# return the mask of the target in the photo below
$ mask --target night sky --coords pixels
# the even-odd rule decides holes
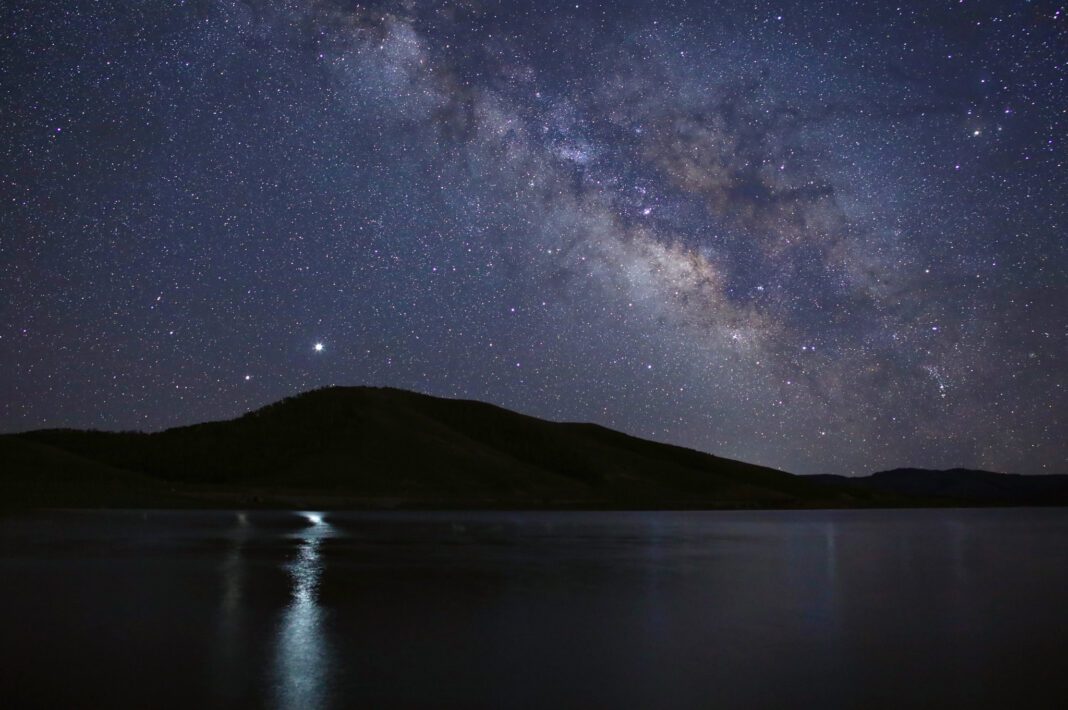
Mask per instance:
[[[59,426],[151,430],[235,415],[300,391],[331,384],[385,385],[491,402],[550,419],[593,421],[634,434],[801,473],[863,473],[896,466],[964,466],[1025,473],[1068,472],[1068,16],[1063,4],[1014,0],[986,2],[548,2],[7,2],[0,19],[0,432]]]

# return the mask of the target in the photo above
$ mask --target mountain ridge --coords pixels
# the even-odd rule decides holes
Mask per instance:
[[[962,468],[934,469],[904,467],[875,472],[866,476],[850,477],[827,474],[807,476],[810,480],[831,485],[938,501],[942,500],[976,504],[1019,505],[1068,505],[1068,474],[1028,475]]]
[[[23,505],[79,505],[130,505],[157,500],[163,506],[299,505],[305,503],[329,507],[674,508],[767,508],[889,506],[931,503],[924,497],[822,477],[803,476],[632,436],[591,423],[552,422],[475,400],[441,398],[393,388],[325,387],[282,399],[228,420],[199,423],[155,432],[110,432],[63,429],[40,430],[0,436],[0,461],[9,472],[0,474],[6,498]]]

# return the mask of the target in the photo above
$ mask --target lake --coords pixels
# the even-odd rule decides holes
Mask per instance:
[[[1057,707],[1068,694],[1068,510],[1063,509],[911,510],[720,512],[454,512],[430,513],[151,511],[38,512],[0,517],[0,703],[5,707],[413,707],[820,707]]]

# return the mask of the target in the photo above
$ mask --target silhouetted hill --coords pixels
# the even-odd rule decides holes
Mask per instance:
[[[200,424],[153,433],[46,430],[1,437],[3,462],[19,460],[1,480],[10,493],[38,504],[72,505],[70,489],[89,491],[106,485],[142,495],[181,496],[191,504],[298,504],[304,502],[338,506],[509,507],[787,507],[842,506],[886,502],[881,494],[823,485],[783,472],[632,437],[597,425],[548,422],[480,402],[442,399],[394,389],[334,387],[313,391],[275,403],[233,420]],[[100,494],[88,497],[86,505],[100,504]]]
[[[846,487],[878,493],[893,494],[932,501],[990,505],[1068,505],[1068,475],[1046,475],[1030,476],[964,469],[934,470],[903,468],[875,473],[869,476],[853,478],[831,475],[808,476],[810,480],[828,484],[837,488]]]
[[[1068,504],[1068,476],[1013,476],[977,471],[930,471],[903,469],[860,478],[801,476],[628,436],[596,425],[549,422],[476,401],[442,399],[400,390],[360,387],[333,387],[305,393],[256,410],[236,419],[171,429],[159,433],[44,430],[0,437],[0,506],[240,506],[397,507],[660,508],[826,507],[970,504]]]
[[[83,507],[87,506],[138,507],[171,507],[183,504],[183,499],[170,493],[167,485],[143,475],[119,469],[33,440],[15,436],[0,436],[0,509],[14,507]]]

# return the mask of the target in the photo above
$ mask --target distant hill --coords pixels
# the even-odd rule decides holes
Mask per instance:
[[[19,507],[179,507],[189,504],[185,499],[170,492],[170,486],[140,474],[124,470],[24,437],[0,435],[0,509]]]
[[[936,504],[1064,501],[1062,477],[1006,477],[981,473],[894,471],[859,479],[830,476],[801,476],[641,439],[595,425],[546,421],[476,401],[443,399],[396,389],[359,387],[330,387],[291,397],[232,420],[176,428],[156,433],[47,430],[0,436],[0,507],[145,507],[258,506],[346,508],[763,508],[891,506]]]
[[[936,502],[957,502],[967,504],[996,505],[1068,505],[1068,475],[1045,475],[1031,476],[964,469],[935,470],[903,468],[880,472],[864,477],[853,478],[831,475],[807,476],[809,480],[827,484],[836,488],[847,487],[870,492],[897,495]]]
[[[842,487],[830,487],[788,473],[637,438],[591,424],[553,423],[476,401],[442,399],[395,389],[335,386],[292,397],[229,421],[206,423],[154,433],[47,430],[0,436],[0,485],[9,504],[98,505],[123,505],[158,499],[173,506],[177,500],[189,505],[317,505],[339,507],[728,508],[874,505],[889,500],[885,495]]]

